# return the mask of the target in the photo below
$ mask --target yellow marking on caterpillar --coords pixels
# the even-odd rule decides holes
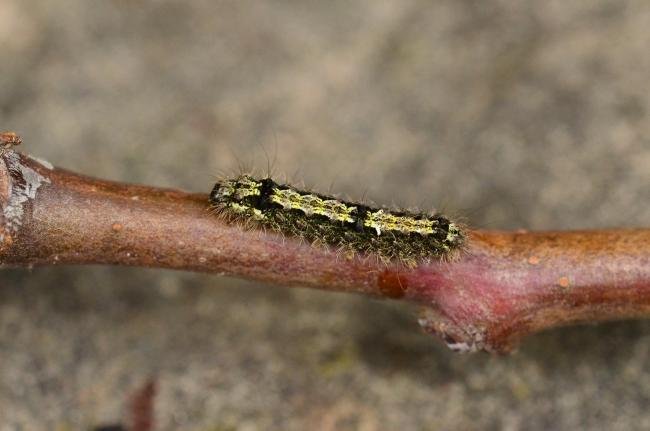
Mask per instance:
[[[450,243],[460,236],[460,231],[458,227],[455,223],[451,222],[450,222],[448,226],[448,230],[446,238],[446,241],[450,242]]]
[[[377,235],[381,235],[382,231],[386,231],[391,230],[406,233],[418,233],[422,235],[429,235],[435,233],[434,224],[438,224],[433,221],[425,219],[417,219],[405,216],[397,216],[380,210],[373,212],[368,212],[363,222],[364,226],[375,229]]]
[[[245,176],[240,178],[236,185],[234,186],[236,197],[239,199],[243,199],[248,196],[258,196],[261,194],[260,189],[261,183],[252,179],[252,178]]]
[[[232,203],[228,206],[236,213],[241,214],[247,214],[251,215],[254,219],[259,220],[263,220],[265,217],[261,210],[245,205],[240,204],[236,203]]]
[[[355,206],[349,206],[336,200],[325,200],[316,195],[310,194],[301,194],[291,189],[285,189],[273,188],[273,192],[270,197],[271,201],[281,206],[286,210],[290,209],[299,210],[308,215],[316,214],[324,216],[334,221],[354,223],[353,213],[357,211]]]

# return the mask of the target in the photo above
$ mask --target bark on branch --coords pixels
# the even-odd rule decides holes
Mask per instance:
[[[153,267],[227,274],[279,284],[359,293],[386,298],[399,298],[422,304],[424,311],[419,323],[428,331],[440,335],[452,349],[463,351],[509,351],[524,335],[560,325],[647,316],[650,312],[650,229],[568,232],[514,232],[470,231],[467,252],[454,262],[435,262],[410,269],[357,258],[347,259],[330,250],[310,246],[270,233],[243,230],[238,226],[225,223],[209,212],[208,195],[98,180],[53,167],[48,163],[14,151],[11,146],[20,143],[16,136],[0,135],[4,148],[0,157],[0,264],[4,266],[79,264],[106,264]]]

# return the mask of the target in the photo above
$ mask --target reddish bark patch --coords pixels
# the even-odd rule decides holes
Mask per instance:
[[[399,273],[394,271],[386,270],[380,274],[377,281],[378,287],[383,296],[395,299],[403,297],[407,289],[405,280],[399,277]]]

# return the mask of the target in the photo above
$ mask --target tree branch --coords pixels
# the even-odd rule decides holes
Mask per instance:
[[[650,312],[650,230],[622,230],[567,232],[516,232],[470,231],[466,252],[452,262],[432,262],[411,269],[359,257],[347,258],[331,250],[306,244],[271,233],[244,229],[240,226],[224,222],[210,212],[207,195],[99,180],[52,167],[48,163],[14,151],[11,146],[20,143],[18,137],[9,143],[5,133],[0,139],[5,148],[0,157],[0,265],[9,266],[76,264],[108,264],[165,268],[226,274],[279,284],[367,294],[375,297],[404,299],[423,305],[424,311],[420,322],[427,331],[440,335],[452,349],[463,351],[483,350],[501,352],[511,350],[523,336],[541,330],[567,324],[647,316]]]

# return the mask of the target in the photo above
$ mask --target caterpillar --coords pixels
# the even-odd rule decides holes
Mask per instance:
[[[249,222],[256,226],[269,228],[286,236],[304,239],[311,243],[332,246],[349,253],[375,256],[384,262],[397,261],[412,267],[421,261],[434,259],[447,260],[462,248],[466,236],[459,225],[440,214],[415,213],[373,207],[363,204],[341,200],[331,196],[301,190],[292,186],[278,183],[269,178],[258,179],[250,175],[242,175],[235,178],[222,180],[216,183],[210,194],[210,206],[217,212],[231,219]]]

